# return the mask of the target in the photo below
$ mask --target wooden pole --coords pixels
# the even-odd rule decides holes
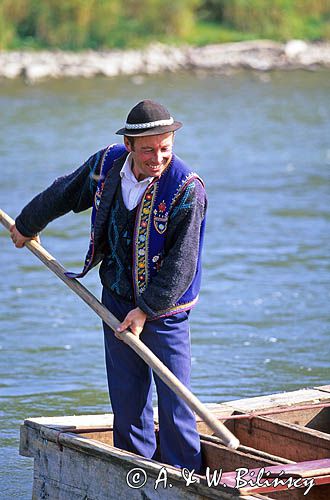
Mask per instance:
[[[140,339],[128,330],[126,330],[120,334],[123,341],[133,349],[151,368],[163,381],[170,388],[187,403],[189,407],[199,415],[208,425],[215,435],[221,439],[225,445],[233,449],[237,449],[240,443],[236,437],[220,422],[211,413],[177,378],[151,351]],[[120,323],[116,317],[86,288],[80,282],[75,279],[68,278],[65,274],[66,271],[64,267],[38,243],[34,240],[26,242],[25,246],[35,255],[85,302],[114,332]],[[3,226],[9,230],[15,221],[0,209],[0,221]]]

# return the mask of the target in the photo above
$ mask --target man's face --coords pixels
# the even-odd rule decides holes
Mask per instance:
[[[172,150],[174,139],[174,135],[172,131],[164,134],[138,137],[134,138],[134,146],[132,147],[127,138],[124,139],[127,150],[132,154],[133,162],[133,172],[137,180],[142,180],[148,177],[159,177],[166,168],[172,157]]]

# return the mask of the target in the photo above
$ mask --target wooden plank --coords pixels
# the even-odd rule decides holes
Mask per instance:
[[[20,428],[20,437],[19,450],[19,454],[22,456],[29,457],[33,457],[33,454],[30,448],[29,443],[29,435],[27,427],[25,425],[21,425]]]
[[[296,463],[293,461],[291,461],[283,457],[280,457],[260,450],[242,445],[241,444],[237,451],[241,452],[244,454],[250,454],[255,457],[264,459],[269,461],[273,463]],[[209,442],[214,443],[222,447],[223,443],[217,437],[201,434],[200,437],[202,442]]]
[[[321,460],[317,460],[301,462],[290,464],[272,466],[265,469],[269,473],[269,477],[276,477],[282,471],[282,477],[292,476],[303,477],[322,476],[330,474],[330,459],[323,459]]]
[[[286,491],[289,495],[290,500],[292,497],[292,492],[298,492],[300,489],[300,496],[299,494],[295,497],[302,498],[312,498],[319,500],[322,498],[329,500],[329,496],[324,496],[325,492],[329,493],[330,476],[322,476],[315,478],[289,478],[276,486],[268,486],[265,479],[265,485],[246,487],[239,489],[239,492],[242,496],[257,493],[263,494],[264,493],[273,495],[273,493],[284,492]],[[230,485],[230,480],[224,477],[223,480],[228,481],[228,485]],[[283,498],[279,494],[276,498]],[[284,484],[286,480],[288,484]],[[263,479],[259,481],[262,483]]]
[[[205,423],[199,422],[201,423],[197,423],[197,429],[200,434],[208,435],[213,436],[214,436],[215,438],[214,433],[212,433]],[[223,421],[224,425],[232,432],[232,431],[234,428],[234,421],[232,420],[227,420]]]
[[[251,468],[271,466],[279,463],[266,458],[262,458],[249,453],[245,453],[238,450],[232,450],[222,445],[201,440],[203,463],[212,470],[217,470],[220,466],[224,473],[225,472],[235,470],[236,468],[243,467]]]
[[[307,498],[304,494],[304,491],[299,489],[287,489],[289,490],[274,491],[270,493],[272,499],[275,500],[321,500],[318,498],[313,497],[313,489],[309,491]],[[246,498],[243,494],[242,497],[244,499]],[[264,496],[268,493],[263,493]]]
[[[313,488],[309,491],[307,495],[304,495],[304,489],[291,489],[278,491],[274,491],[270,493],[272,499],[277,500],[329,500],[330,496],[330,490],[329,485],[317,485],[317,487],[313,486]],[[246,497],[242,495],[242,498],[245,499]],[[268,493],[263,493],[264,496]]]
[[[241,480],[252,480],[253,483],[259,481],[262,482],[268,480],[272,483],[272,479],[279,478],[283,479],[283,481],[289,478],[313,478],[319,481],[320,484],[330,483],[330,459],[322,460],[302,462],[294,464],[284,464],[251,469],[247,467],[248,471],[242,471]],[[224,472],[222,475],[222,482],[225,482],[227,486],[234,487],[238,484],[240,479],[236,471]],[[278,486],[272,486],[275,490]]]
[[[290,492],[290,493],[295,490],[301,490],[300,495],[302,498],[307,496],[308,500],[311,498],[310,492],[313,491],[313,497],[318,500],[323,496],[325,491],[329,491],[330,477],[329,475],[325,476],[321,476],[313,478],[291,478],[283,479],[283,482],[275,486],[268,485],[264,479],[265,485],[246,487],[240,489],[239,491],[241,495],[257,493],[269,493],[285,491]],[[326,500],[329,500],[329,496],[326,497]],[[264,482],[260,479],[260,483]],[[229,480],[227,484],[231,484]],[[322,492],[323,485],[325,487]]]
[[[310,420],[306,426],[306,427],[321,431],[322,432],[330,434],[330,407],[329,407],[322,410],[312,418]]]
[[[262,450],[269,453],[287,458],[296,462],[311,460],[315,460],[329,457],[330,447],[330,435],[311,429],[303,429],[298,425],[275,421],[267,417],[256,417],[248,420],[235,420],[235,433],[242,444],[243,445]]]
[[[221,405],[214,405],[210,409],[213,413],[216,418],[220,418],[222,419],[226,417],[229,417],[234,414],[235,410],[235,409],[229,406],[222,407],[224,406]],[[196,417],[197,427],[198,432],[204,434],[213,435],[213,433],[211,429],[205,424],[205,422],[198,417]],[[233,428],[233,425],[232,425],[230,420],[225,420],[225,424],[229,429]]]
[[[113,431],[109,431],[107,432],[91,432],[82,434],[78,434],[81,436],[90,439],[92,439],[111,446],[114,446],[113,433]]]
[[[29,418],[25,419],[24,423],[30,427],[33,427],[38,429],[42,426],[65,429],[65,428],[94,427],[113,427],[113,414],[110,413],[108,414],[83,415],[67,416],[45,417]]]
[[[205,497],[197,492],[192,492],[190,487],[184,489],[179,481],[171,478],[170,483],[172,487],[167,482],[167,489],[161,484],[156,490],[154,487],[157,476],[148,473],[147,481],[145,485],[138,489],[130,488],[126,483],[126,476],[134,466],[130,463],[110,462],[65,447],[62,452],[58,454],[55,443],[47,442],[36,460],[36,474],[33,493],[33,498],[37,499],[44,498],[68,500],[87,498],[94,499],[128,498],[134,500],[140,500],[146,498],[153,500],[159,499],[160,494],[166,500],[187,500],[191,498],[195,500],[203,500]],[[211,490],[209,498],[231,500],[233,495],[223,497],[215,490]]]
[[[315,387],[315,389],[321,391],[330,393],[330,385],[325,385],[321,386]]]
[[[230,408],[246,413],[256,412],[260,410],[264,410],[279,407],[289,407],[304,403],[305,404],[316,402],[321,402],[325,400],[329,400],[329,396],[326,392],[316,389],[302,389],[295,391],[275,394],[271,395],[254,397],[255,398],[247,398],[222,404],[222,407],[230,406]]]
[[[261,469],[237,470],[233,472],[222,474],[221,483],[225,484],[229,487],[238,487],[241,494],[249,494],[253,492],[268,493],[291,489],[294,490],[302,488],[309,494],[309,491],[316,486],[321,485],[330,484],[330,474],[328,473],[330,466],[330,459],[327,460],[307,462],[294,464],[266,467]]]
[[[330,433],[330,407],[321,409],[319,408],[312,409],[298,410],[293,412],[291,411],[275,414],[271,414],[267,415],[267,417],[277,421],[282,421],[287,423],[291,423],[313,429],[317,430],[321,432]]]

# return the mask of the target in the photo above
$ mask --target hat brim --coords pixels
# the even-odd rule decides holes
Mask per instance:
[[[133,137],[144,136],[158,135],[170,132],[174,132],[182,127],[182,122],[174,121],[171,125],[161,126],[151,128],[147,129],[129,129],[123,128],[119,129],[116,133],[118,135],[124,135]]]

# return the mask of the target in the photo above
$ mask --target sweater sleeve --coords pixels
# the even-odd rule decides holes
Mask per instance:
[[[189,287],[195,275],[198,261],[201,224],[205,216],[207,204],[205,190],[200,181],[196,180],[187,187],[180,197],[169,218],[167,238],[165,248],[165,253],[161,268],[142,294],[137,299],[137,305],[151,318],[157,316],[159,312],[174,306],[174,305]]]
[[[92,206],[94,196],[100,170],[101,161],[104,150],[100,150],[89,158],[84,164],[72,173],[58,178],[45,190],[33,198],[23,209],[15,221],[18,231],[26,237],[34,236],[44,229],[48,223],[72,210],[75,212],[80,212]]]

